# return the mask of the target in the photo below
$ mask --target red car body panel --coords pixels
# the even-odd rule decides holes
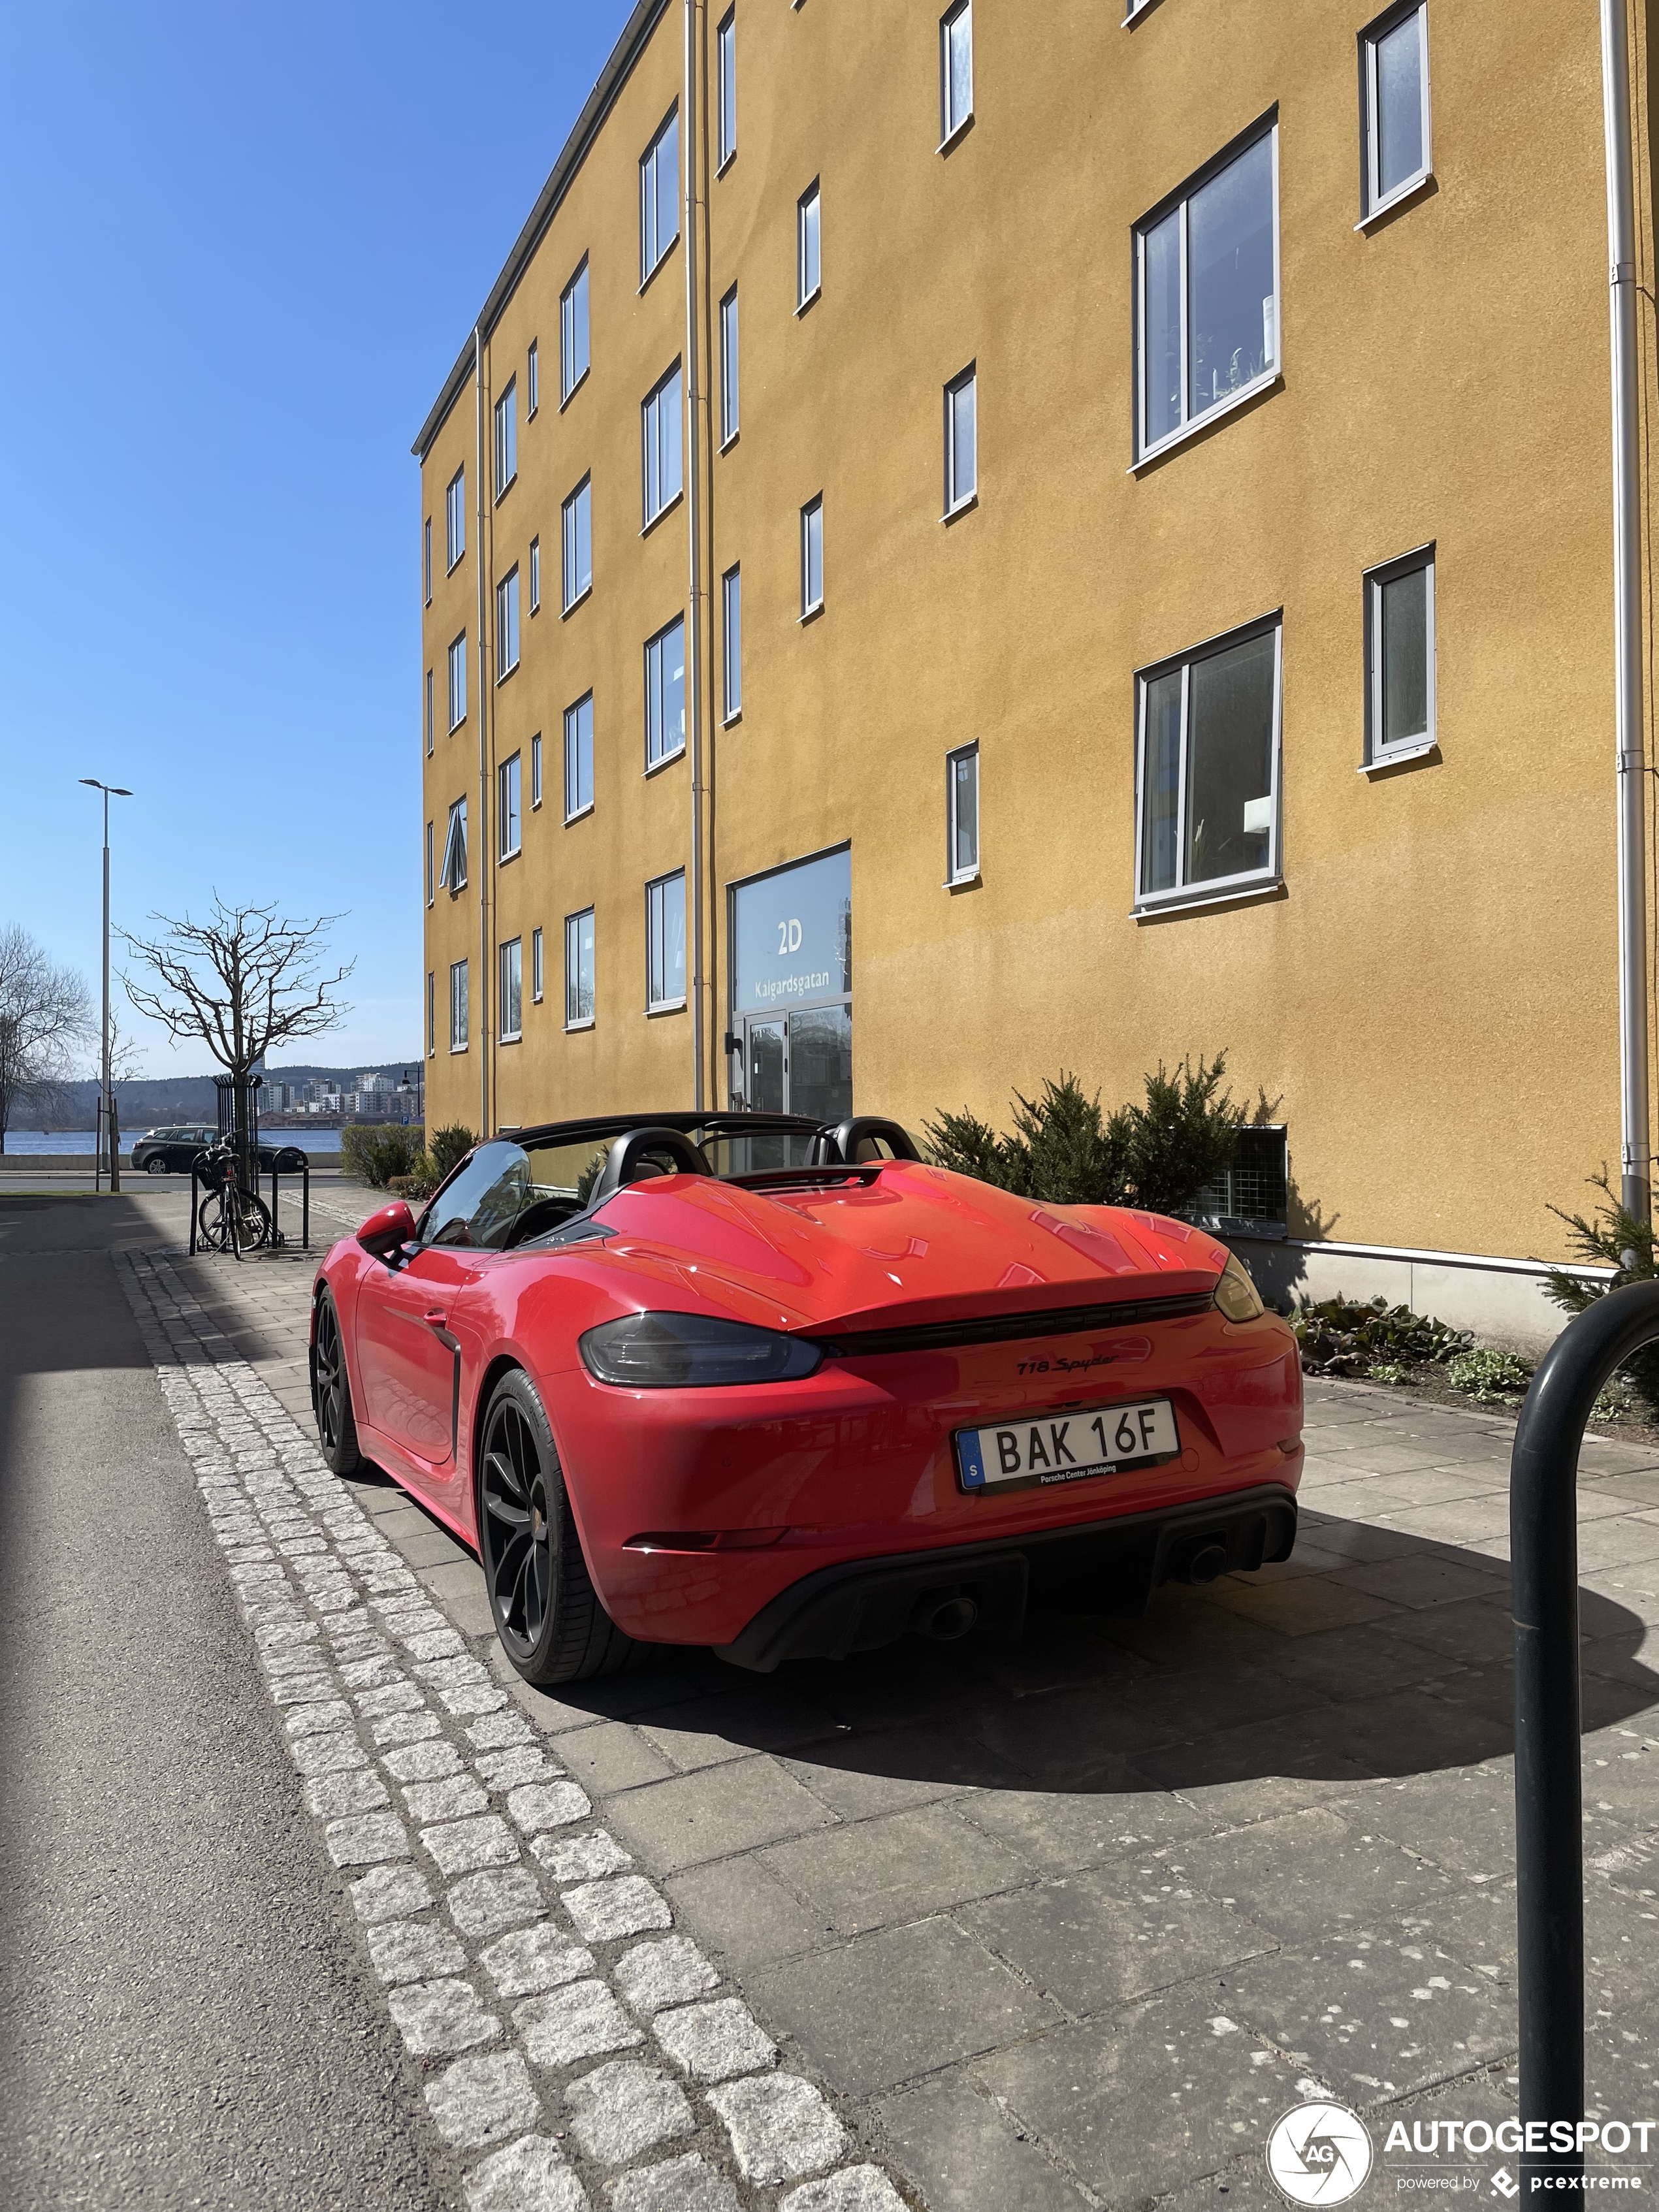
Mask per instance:
[[[1276,1315],[1236,1324],[1212,1305],[1165,1319],[1130,1316],[1144,1301],[1208,1296],[1227,1261],[1227,1249],[1200,1229],[1144,1212],[1041,1205],[933,1166],[893,1160],[861,1182],[771,1189],[684,1174],[622,1188],[594,1212],[604,1239],[501,1251],[434,1244],[390,1267],[349,1237],[332,1249],[319,1270],[339,1308],[361,1448],[471,1544],[477,1541],[473,1435],[502,1364],[526,1369],[544,1402],[590,1571],[607,1611],[626,1633],[653,1641],[725,1645],[789,1586],[820,1568],[1086,1526],[1300,1480],[1302,1383],[1295,1340]],[[705,1314],[820,1339],[1030,1316],[1030,1330],[1007,1340],[832,1353],[805,1379],[718,1388],[632,1389],[600,1383],[581,1362],[577,1340],[597,1324],[647,1309]],[[1050,1488],[968,1494],[957,1485],[953,1431],[1152,1396],[1171,1400],[1183,1449],[1176,1461]],[[1122,1303],[1127,1320],[1053,1328],[1042,1316]],[[695,1531],[738,1548],[639,1548],[631,1539]]]

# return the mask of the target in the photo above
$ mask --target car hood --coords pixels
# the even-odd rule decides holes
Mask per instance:
[[[908,1327],[1209,1292],[1227,1261],[1226,1249],[1193,1225],[1128,1209],[1045,1205],[939,1168],[895,1161],[869,1180],[833,1186],[757,1188],[687,1175],[629,1186],[602,1204],[593,1219],[608,1232],[604,1245],[578,1248],[613,1295],[634,1308],[708,1307],[744,1319],[810,1333]]]

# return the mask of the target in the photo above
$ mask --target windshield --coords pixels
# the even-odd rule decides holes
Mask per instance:
[[[480,1146],[462,1172],[434,1199],[421,1227],[422,1243],[501,1249],[515,1224],[532,1206],[536,1209],[535,1233],[552,1229],[582,1211],[609,1147],[609,1139],[526,1150],[507,1139],[497,1139]]]

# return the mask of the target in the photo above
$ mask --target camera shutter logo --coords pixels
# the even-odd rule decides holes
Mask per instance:
[[[1266,2157],[1270,2177],[1284,2196],[1295,2204],[1312,2206],[1339,2206],[1355,2197],[1370,2174],[1375,2151],[1368,2131],[1359,2118],[1343,2106],[1316,2100],[1290,2109],[1276,2124],[1267,2141]]]

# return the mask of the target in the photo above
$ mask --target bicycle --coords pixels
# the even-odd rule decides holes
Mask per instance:
[[[198,1243],[208,1249],[228,1251],[239,1258],[243,1251],[259,1249],[272,1241],[273,1225],[270,1210],[256,1193],[246,1188],[238,1177],[234,1149],[223,1139],[197,1158],[195,1170],[209,1188],[199,1205],[197,1221]]]

